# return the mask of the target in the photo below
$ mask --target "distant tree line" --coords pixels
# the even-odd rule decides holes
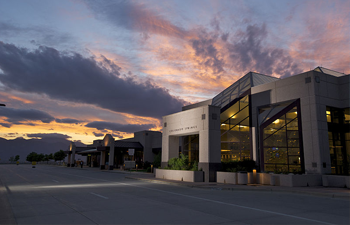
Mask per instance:
[[[46,161],[48,163],[49,160],[62,161],[66,156],[66,155],[63,150],[59,150],[61,151],[58,151],[53,154],[52,153],[48,155],[49,154],[39,154],[35,152],[31,152],[31,153],[27,155],[26,160],[30,162],[34,162],[33,161],[37,162]]]
[[[9,161],[13,163],[14,162],[18,161],[20,158],[20,156],[18,155],[14,156],[11,156],[9,159]]]

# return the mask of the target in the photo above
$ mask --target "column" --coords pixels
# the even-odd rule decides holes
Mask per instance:
[[[68,160],[67,167],[70,167],[71,165],[70,166],[71,162],[71,154],[69,151],[68,156]]]
[[[103,169],[105,169],[105,161],[106,151],[101,151],[100,163],[100,167],[101,171]]]
[[[110,140],[109,145],[110,149],[109,154],[109,168],[107,169],[112,170],[113,170],[114,166],[114,154],[115,150],[114,145],[114,138]]]

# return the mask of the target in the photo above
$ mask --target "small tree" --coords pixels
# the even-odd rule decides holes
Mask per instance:
[[[18,161],[20,158],[20,156],[18,155],[15,156],[15,161]]]
[[[53,154],[51,152],[48,156],[48,158],[49,160],[54,159]]]
[[[43,155],[45,154],[40,153],[42,154],[38,154],[38,158],[37,161],[39,162],[44,161],[45,156]]]
[[[46,161],[48,165],[48,162],[50,159],[49,160],[49,155],[47,154],[45,154],[43,160],[44,161]]]
[[[9,159],[9,160],[12,164],[15,160],[14,156],[11,156]]]
[[[26,160],[26,161],[33,162],[34,161],[38,161],[38,154],[35,152],[31,152],[31,153],[27,155]]]
[[[63,150],[61,150],[59,151],[55,153],[54,152],[53,158],[54,156],[55,161],[62,161],[66,156],[66,155]]]

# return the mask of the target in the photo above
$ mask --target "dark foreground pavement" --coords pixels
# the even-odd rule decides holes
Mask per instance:
[[[349,190],[345,189],[319,188],[290,188],[263,186],[219,185],[221,184],[175,182],[155,179],[152,174],[130,173],[115,171],[100,171],[95,169],[85,168],[84,169],[39,165],[34,169],[29,165],[0,165],[0,224],[350,224],[350,213]]]

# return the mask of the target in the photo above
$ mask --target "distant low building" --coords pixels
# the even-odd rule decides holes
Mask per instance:
[[[75,147],[74,143],[71,143],[69,151],[67,151],[68,155],[68,166],[72,165],[75,159],[75,154],[81,155],[87,157],[86,164],[91,167],[99,167],[102,169],[109,169],[118,168],[126,163],[124,161],[133,161],[141,167],[146,162],[152,163],[155,155],[161,152],[161,146],[162,136],[161,132],[155,131],[146,131],[135,132],[133,138],[124,139],[115,141],[112,135],[108,134],[101,140],[94,140],[92,144],[85,147]]]

